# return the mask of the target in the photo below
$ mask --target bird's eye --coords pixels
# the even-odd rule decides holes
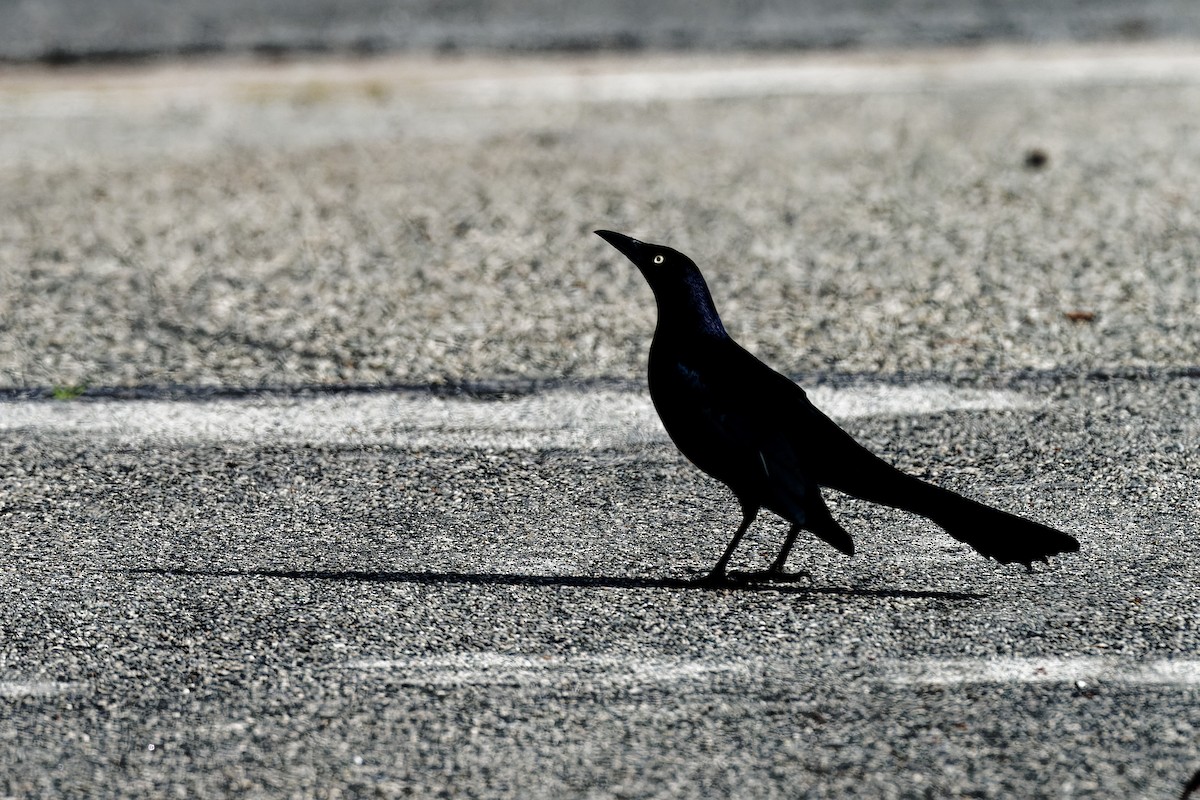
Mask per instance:
[[[664,261],[664,257],[662,254],[654,256],[653,261],[654,264],[662,264]]]

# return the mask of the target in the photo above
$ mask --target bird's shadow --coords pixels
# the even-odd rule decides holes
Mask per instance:
[[[659,577],[555,575],[542,575],[502,573],[393,571],[247,569],[243,570],[167,568],[133,568],[113,571],[121,574],[176,577],[236,578],[248,577],[356,583],[541,587],[558,587],[633,590],[669,589],[708,592],[769,592],[794,595],[828,595],[871,598],[931,599],[953,601],[972,601],[986,599],[985,594],[931,590],[876,589],[830,586],[795,585],[790,583],[731,580],[723,583],[714,584],[687,578]]]

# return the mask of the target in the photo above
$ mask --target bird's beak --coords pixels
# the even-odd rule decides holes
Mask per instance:
[[[645,246],[642,242],[622,234],[606,230],[598,230],[594,232],[633,262],[637,264]]]

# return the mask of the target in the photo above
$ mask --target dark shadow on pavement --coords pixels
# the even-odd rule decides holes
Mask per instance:
[[[850,597],[928,599],[955,601],[985,600],[988,595],[966,592],[894,589],[860,589],[848,587],[797,585],[775,582],[745,582],[732,580],[723,584],[713,585],[686,578],[663,578],[616,576],[532,575],[525,574],[452,572],[281,570],[264,569],[221,570],[142,568],[113,571],[129,575],[220,578],[253,577],[298,580],[316,580],[355,583],[406,583],[426,585],[458,585],[591,588],[635,590],[642,589],[668,589],[723,592],[738,591],[802,595],[833,595]]]
[[[1188,800],[1189,797],[1198,790],[1200,790],[1200,771],[1198,769],[1185,786],[1179,800]]]

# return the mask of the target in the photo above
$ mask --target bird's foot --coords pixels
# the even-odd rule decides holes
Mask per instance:
[[[710,587],[728,587],[740,585],[745,582],[740,573],[728,573],[724,571],[714,570],[694,580],[694,583],[699,586]]]
[[[768,582],[779,583],[805,581],[812,582],[812,574],[806,570],[802,570],[795,572],[787,572],[781,568],[772,567],[765,570],[741,573],[737,573],[737,578],[742,581],[753,582]]]

